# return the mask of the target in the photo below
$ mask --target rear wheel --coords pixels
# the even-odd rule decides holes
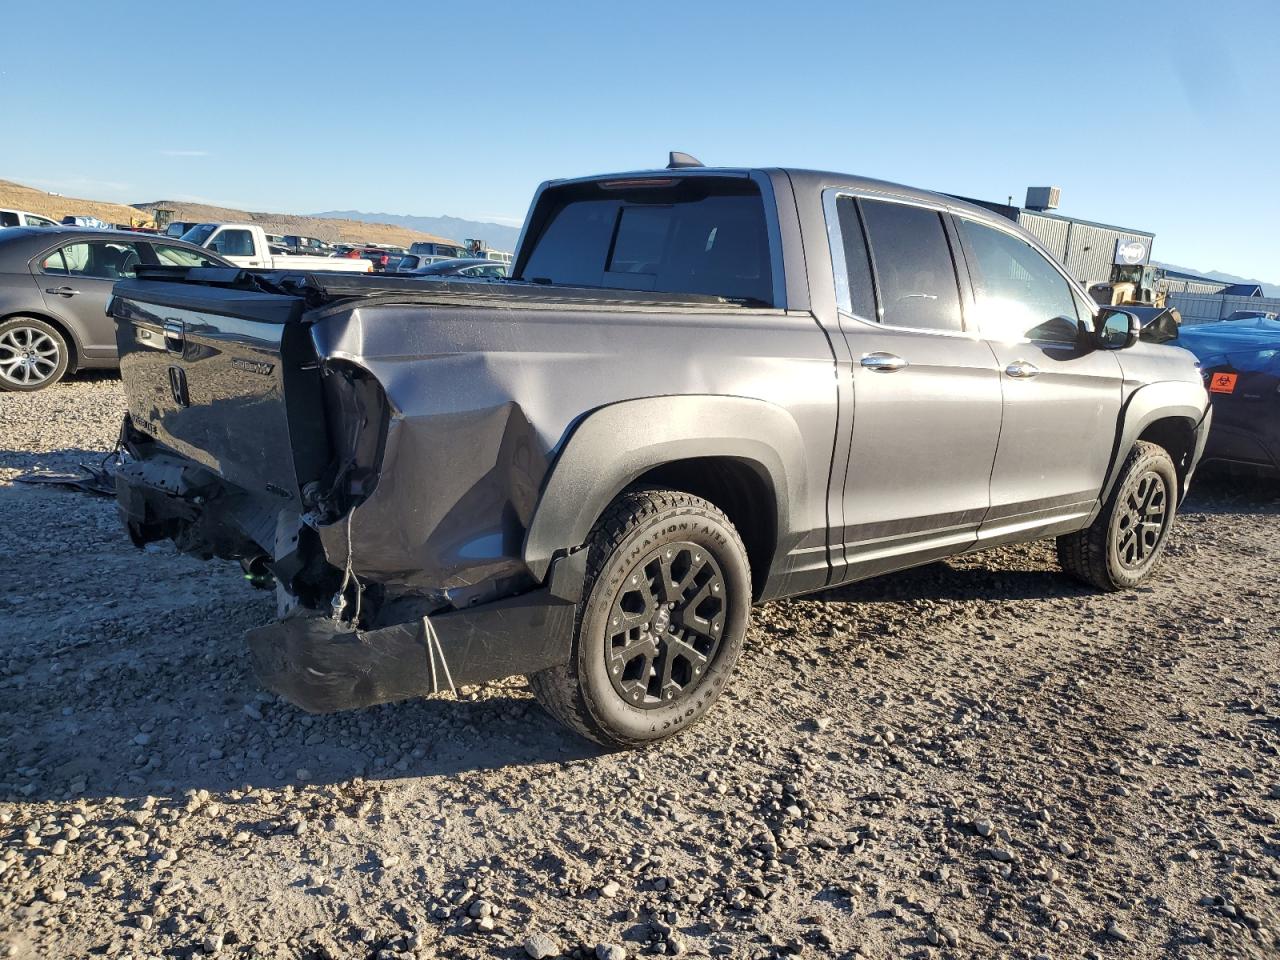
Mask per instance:
[[[546,710],[568,727],[601,744],[618,747],[640,747],[682,731],[703,717],[723,692],[739,658],[750,610],[751,584],[747,553],[735,528],[718,508],[698,497],[679,491],[643,489],[624,492],[599,519],[588,541],[588,567],[583,602],[579,611],[570,663],[529,676],[530,687]]]
[[[0,323],[0,389],[21,392],[30,392],[42,389],[58,382],[66,372],[70,360],[68,345],[60,332],[50,324],[36,318],[16,317]]]
[[[1172,460],[1163,447],[1140,440],[1128,456],[1114,490],[1090,528],[1057,538],[1057,551],[1061,567],[1074,576],[1103,590],[1114,591],[1136,586],[1145,580],[1158,563],[1174,521],[1177,498],[1177,474]]]

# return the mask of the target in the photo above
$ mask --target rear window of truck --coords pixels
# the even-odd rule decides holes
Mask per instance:
[[[679,182],[671,186],[608,190],[596,184],[550,192],[550,203],[540,231],[518,279],[557,285],[706,295],[771,304],[773,300],[771,263],[763,200],[755,184],[744,180]]]
[[[201,224],[193,226],[179,237],[184,241],[200,246],[206,241],[216,228],[216,224]]]

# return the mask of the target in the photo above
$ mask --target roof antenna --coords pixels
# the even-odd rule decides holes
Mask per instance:
[[[669,152],[669,161],[667,165],[667,169],[675,169],[693,167],[703,167],[704,165],[697,159],[690,154],[676,151]]]

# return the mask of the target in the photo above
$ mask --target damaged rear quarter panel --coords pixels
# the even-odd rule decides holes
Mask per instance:
[[[499,306],[360,305],[324,316],[311,327],[318,356],[349,361],[369,371],[381,383],[392,410],[378,486],[351,516],[351,554],[355,573],[410,592],[456,591],[450,598],[465,604],[470,590],[506,578],[531,578],[522,558],[523,542],[545,478],[560,445],[580,417],[602,406],[622,400],[670,394],[712,394],[761,398],[788,408],[808,437],[825,438],[827,449],[810,458],[811,489],[825,490],[835,412],[831,352],[811,316],[771,311],[722,310],[691,314],[687,309],[509,309]],[[341,568],[347,560],[346,523],[335,523],[320,530],[328,561]],[[813,528],[821,526],[822,498],[817,496]]]

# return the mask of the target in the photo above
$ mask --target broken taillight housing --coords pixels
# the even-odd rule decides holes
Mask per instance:
[[[304,497],[321,522],[332,522],[352,510],[371,495],[378,483],[386,440],[390,410],[384,390],[374,376],[360,366],[342,361],[327,361],[323,366],[322,393],[330,452],[330,462],[321,477],[304,489]]]

